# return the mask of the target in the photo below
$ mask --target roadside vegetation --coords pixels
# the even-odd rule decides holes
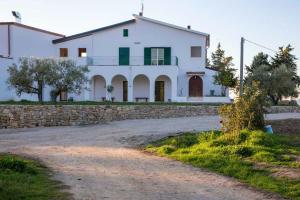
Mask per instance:
[[[251,87],[245,86],[242,97],[237,97],[232,104],[220,106],[219,111],[222,121],[221,131],[215,131],[196,133],[185,133],[181,135],[163,139],[147,146],[146,150],[161,156],[166,156],[194,166],[203,168],[228,176],[233,177],[241,181],[257,188],[276,193],[295,200],[300,200],[300,147],[299,126],[295,135],[289,135],[271,134],[263,131],[266,123],[264,119],[265,108],[269,106],[268,95],[265,90],[261,90],[259,82],[252,82]],[[274,127],[279,127],[285,125],[278,122],[273,122]],[[294,124],[300,124],[299,120]]]
[[[15,155],[5,154],[0,154],[0,200],[47,200],[51,199],[60,200],[72,199],[69,193],[63,191],[63,185],[60,183],[51,179],[48,169],[41,165],[37,162],[32,160],[23,158]]]
[[[300,136],[275,135],[271,135],[261,131],[254,131],[242,130],[239,134],[234,136],[217,131],[194,133],[186,133],[179,136],[169,137],[156,142],[147,146],[146,150],[161,156],[166,156],[170,158],[175,159],[194,166],[207,169],[211,171],[235,178],[254,187],[271,192],[275,192],[292,199],[299,200],[300,196]]]

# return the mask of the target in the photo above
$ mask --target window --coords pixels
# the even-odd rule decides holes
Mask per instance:
[[[86,57],[87,55],[87,53],[86,48],[78,48],[78,57]]]
[[[129,33],[128,29],[123,29],[123,37],[128,37]]]
[[[60,57],[68,57],[68,48],[60,48]]]
[[[171,65],[171,47],[147,47],[145,48],[144,49],[144,65]]]
[[[201,46],[192,46],[191,49],[191,57],[201,57]]]
[[[151,48],[151,65],[164,65],[164,48]]]

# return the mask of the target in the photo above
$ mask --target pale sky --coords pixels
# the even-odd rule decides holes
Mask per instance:
[[[185,27],[190,24],[193,29],[211,34],[211,44],[210,51],[214,50],[219,41],[225,50],[227,55],[233,56],[236,68],[239,68],[240,42],[241,35],[247,39],[264,45],[275,50],[280,46],[290,44],[295,48],[294,54],[300,59],[300,0],[195,0],[144,0],[144,16]],[[141,8],[141,0],[0,0],[0,21],[15,21],[10,11],[15,10],[20,12],[22,16],[22,23],[32,26],[68,35],[74,34],[127,20],[132,19],[132,14],[138,14]],[[256,53],[262,51],[273,56],[273,52],[246,43],[245,48],[245,64],[250,64],[253,57]]]

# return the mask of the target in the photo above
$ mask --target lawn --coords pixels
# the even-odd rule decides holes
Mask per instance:
[[[239,135],[235,136],[228,135],[221,132],[216,131],[196,133],[187,133],[177,136],[165,138],[147,146],[146,150],[161,156],[165,156],[170,158],[175,159],[194,166],[207,169],[214,172],[235,178],[254,187],[270,192],[274,192],[286,197],[293,199],[300,200],[300,136],[291,133],[287,134],[276,134],[272,135],[259,131],[251,131],[243,130]],[[278,122],[273,122],[274,125],[278,125]]]
[[[63,191],[63,185],[60,183],[51,179],[48,169],[43,166],[36,161],[9,154],[0,154],[0,200],[50,200],[61,200],[72,199],[69,193]]]

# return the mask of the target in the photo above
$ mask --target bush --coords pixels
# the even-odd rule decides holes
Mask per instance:
[[[224,105],[219,108],[219,113],[222,119],[222,132],[229,133],[238,135],[242,129],[246,129],[250,130],[263,129],[264,127],[264,106],[266,106],[266,97],[264,93],[259,89],[258,84],[254,82],[252,88],[248,87],[245,88],[244,93],[242,97],[238,97],[233,104],[229,105]]]
[[[258,152],[252,156],[253,159],[260,162],[272,162],[276,161],[276,157],[275,154],[274,154],[270,152],[265,151],[262,151]]]
[[[19,172],[23,172],[25,170],[26,166],[26,162],[22,160],[17,159],[12,157],[4,157],[0,159],[0,169],[6,169],[15,171]]]
[[[243,157],[247,157],[252,156],[253,152],[252,148],[245,146],[236,146],[234,150],[235,154],[236,154]]]
[[[175,148],[173,146],[169,145],[165,145],[161,147],[160,147],[158,151],[158,153],[163,154],[169,154],[175,151]]]
[[[197,135],[193,134],[189,134],[182,136],[174,137],[171,142],[171,145],[175,146],[177,148],[184,148],[189,147],[197,143],[198,143]]]
[[[258,145],[272,147],[274,144],[274,140],[271,135],[268,134],[264,132],[260,131],[253,131],[249,136],[248,140],[247,141],[248,144],[253,145]]]

